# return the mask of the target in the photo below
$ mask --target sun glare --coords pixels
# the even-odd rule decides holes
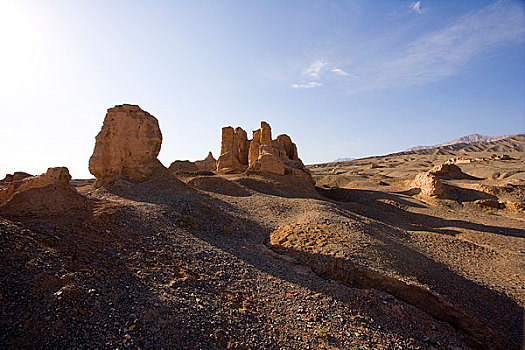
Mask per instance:
[[[37,39],[33,24],[23,10],[14,3],[8,1],[6,2],[0,2],[0,45],[1,49],[0,60],[0,89],[5,90],[11,90],[14,88],[20,88],[31,82],[37,61],[36,59]]]

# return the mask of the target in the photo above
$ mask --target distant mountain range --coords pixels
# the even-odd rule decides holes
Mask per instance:
[[[334,162],[342,162],[354,160],[356,158],[338,158],[333,161]]]
[[[500,154],[505,153],[525,152],[525,133],[522,133],[513,135],[493,137],[488,137],[490,141],[461,142],[455,143],[456,140],[436,146],[423,148],[414,150],[415,149],[389,154],[392,155],[410,155],[414,154],[423,155],[446,155],[455,156],[479,153],[483,153],[487,154],[492,153]],[[468,135],[463,138],[467,138],[474,135]]]
[[[493,153],[497,154],[510,153],[508,154],[525,153],[525,133],[518,133],[520,134],[497,136],[488,136],[477,134],[472,134],[456,139],[452,141],[433,146],[419,146],[408,149],[404,151],[378,156],[365,157],[360,159],[373,158],[377,158],[402,155],[443,155],[458,156],[478,154],[482,156],[486,156]],[[339,158],[330,163],[350,161],[357,158]]]
[[[456,139],[451,141],[435,145],[427,146],[417,146],[404,150],[403,152],[417,151],[419,150],[436,148],[446,146],[453,145],[461,143],[465,143],[468,144],[476,142],[492,142],[507,138],[514,135],[490,136],[478,134],[471,134]]]

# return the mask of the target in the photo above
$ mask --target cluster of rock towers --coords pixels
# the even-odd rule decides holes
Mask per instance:
[[[245,172],[252,173],[269,173],[279,175],[293,175],[300,178],[311,179],[310,174],[298,156],[297,148],[288,135],[283,134],[272,140],[271,128],[269,124],[265,122],[261,122],[261,127],[253,132],[253,136],[250,141],[247,137],[247,133],[241,128],[224,127],[222,131],[221,154],[217,162],[217,173],[222,174],[241,173]]]
[[[157,119],[136,105],[120,105],[109,109],[100,132],[96,137],[95,149],[89,163],[89,170],[96,177],[98,185],[107,183],[118,177],[122,177],[136,181],[146,181],[156,169],[163,166],[157,158],[161,148],[162,136]],[[254,131],[252,140],[248,140],[246,132],[241,128],[224,127],[222,131],[221,154],[216,162],[210,152],[205,160],[193,162],[185,161],[174,161],[169,168],[173,173],[206,171],[221,174],[250,173],[263,173],[279,175],[291,175],[314,183],[309,172],[298,157],[297,148],[288,135],[280,135],[272,141],[271,128],[266,122],[261,122],[261,128]]]
[[[309,172],[298,157],[296,146],[287,135],[280,135],[272,141],[270,125],[262,121],[260,129],[254,131],[252,140],[248,140],[246,132],[241,128],[226,127],[222,129],[221,154],[217,162],[210,152],[204,160],[195,162],[183,161],[174,161],[168,171],[157,158],[161,148],[162,137],[157,118],[135,105],[120,105],[109,109],[105,117],[101,130],[97,136],[94,151],[89,161],[89,170],[96,178],[96,186],[104,185],[118,178],[124,178],[134,181],[147,181],[159,168],[166,174],[207,174],[262,173],[284,176],[293,176],[314,184]],[[0,213],[9,214],[52,215],[63,214],[67,212],[83,212],[88,206],[86,199],[70,186],[71,177],[66,167],[50,168],[45,174],[35,176],[21,172],[9,174],[0,183]]]

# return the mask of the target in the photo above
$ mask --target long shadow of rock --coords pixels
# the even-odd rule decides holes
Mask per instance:
[[[337,189],[331,190],[321,189],[321,194],[327,198],[348,204],[347,208],[362,215],[385,222],[400,228],[410,230],[425,230],[438,233],[443,233],[454,235],[460,232],[449,228],[455,227],[507,236],[518,237],[525,237],[525,230],[491,225],[487,225],[470,222],[462,220],[450,220],[424,214],[411,212],[398,207],[392,204],[382,202],[378,199],[387,199],[406,206],[418,207],[418,205],[407,201],[400,195],[388,194],[376,191],[371,191],[348,189]]]
[[[312,198],[317,196],[313,185],[297,178],[292,175],[286,175],[282,176],[270,174],[250,174],[248,175],[243,175],[238,177],[235,181],[241,185],[247,188],[260,193],[282,197],[289,198]]]
[[[172,220],[180,226],[184,228],[203,230],[211,233],[228,234],[242,231],[244,227],[244,222],[237,217],[238,209],[225,202],[212,197],[199,190],[189,186],[171,174],[158,171],[150,180],[143,182],[134,182],[120,178],[103,188],[109,192],[123,198],[137,202],[151,203],[159,206],[162,211],[161,215]],[[235,194],[240,193],[235,187]]]
[[[317,192],[324,197],[341,202],[362,202],[369,203],[372,201],[376,201],[379,199],[395,200],[405,206],[419,208],[424,208],[424,206],[407,200],[398,195],[385,192],[369,190],[354,189],[332,188],[329,189],[325,188],[316,187]]]
[[[3,258],[0,263],[2,274],[0,286],[2,300],[0,326],[0,347],[5,349],[98,348],[104,347],[115,348],[126,342],[131,346],[167,347],[165,340],[153,339],[161,330],[155,324],[156,318],[148,319],[149,317],[163,314],[162,308],[163,302],[151,291],[151,283],[137,274],[137,267],[147,263],[148,258],[144,254],[144,237],[150,234],[147,227],[140,226],[124,209],[108,206],[98,209],[99,201],[95,206],[95,211],[100,211],[81,223],[56,217],[18,218],[14,221],[2,221],[3,227],[9,234],[2,234],[0,247]],[[182,342],[170,342],[175,346],[183,346]]]
[[[457,198],[458,202],[471,202],[471,201],[487,199],[496,200],[499,198],[495,196],[488,194],[484,192],[473,189],[454,187],[457,195]]]

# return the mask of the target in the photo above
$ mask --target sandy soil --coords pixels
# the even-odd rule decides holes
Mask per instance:
[[[1,349],[40,348],[97,349],[101,348],[188,349],[518,349],[522,341],[525,274],[525,213],[504,203],[524,201],[524,158],[520,140],[504,149],[514,160],[488,160],[459,164],[463,171],[476,179],[445,181],[456,189],[456,199],[425,198],[410,190],[411,178],[450,158],[450,154],[404,154],[311,166],[317,189],[288,177],[243,175],[168,177],[163,173],[142,184],[121,180],[103,188],[94,188],[91,180],[76,180],[72,182],[90,204],[83,215],[66,213],[53,217],[39,216],[0,216],[0,345]],[[491,158],[487,146],[468,152],[456,151],[460,157]],[[478,199],[493,199],[502,204],[496,208],[475,204]]]

